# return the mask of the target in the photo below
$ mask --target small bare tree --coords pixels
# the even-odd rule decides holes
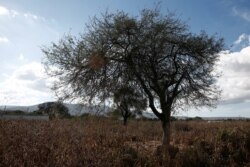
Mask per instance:
[[[118,89],[114,94],[114,103],[116,104],[117,110],[119,110],[123,118],[123,124],[126,125],[127,125],[127,119],[133,115],[140,114],[142,114],[142,111],[146,109],[147,102],[145,98],[143,98],[141,94],[140,94],[130,87],[126,87],[128,86]]]

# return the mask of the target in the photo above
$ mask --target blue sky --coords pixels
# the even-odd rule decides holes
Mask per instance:
[[[85,30],[85,25],[91,17],[100,15],[100,12],[122,10],[133,15],[138,15],[139,11],[145,8],[153,8],[160,1],[146,0],[67,0],[27,0],[23,1],[11,0],[0,0],[0,105],[30,105],[46,101],[54,100],[55,98],[49,88],[51,84],[52,80],[47,78],[44,74],[41,62],[43,55],[41,51],[41,47],[57,41],[65,34],[69,33],[76,35]],[[204,109],[197,111],[192,110],[188,112],[180,113],[181,115],[196,116],[246,116],[250,117],[250,76],[249,72],[250,68],[250,0],[162,0],[160,6],[162,13],[175,12],[176,16],[188,24],[192,32],[197,33],[204,29],[210,35],[217,33],[217,35],[224,38],[226,46],[224,51],[220,54],[220,59],[218,65],[218,69],[223,73],[218,83],[223,91],[221,101],[217,108],[210,111],[204,111]]]

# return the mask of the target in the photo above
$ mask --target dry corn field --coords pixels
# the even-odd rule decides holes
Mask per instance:
[[[160,145],[162,132],[160,122],[154,121],[132,120],[128,122],[128,126],[124,127],[120,121],[106,118],[96,118],[90,117],[82,119],[71,119],[47,121],[7,120],[0,120],[0,166],[59,166],[129,166],[162,166],[161,149]],[[250,166],[250,122],[242,121],[213,122],[209,123],[205,121],[176,121],[172,123],[172,134],[170,154],[170,165],[176,167],[180,166],[191,167],[202,167],[211,166],[215,167],[232,166]]]

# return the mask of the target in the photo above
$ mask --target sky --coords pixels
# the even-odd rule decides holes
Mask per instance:
[[[46,77],[41,62],[44,57],[41,48],[57,41],[66,34],[78,35],[86,30],[85,26],[93,16],[97,16],[106,11],[113,12],[118,10],[122,10],[132,15],[138,15],[143,8],[154,8],[156,4],[160,4],[161,13],[174,12],[176,17],[188,24],[191,32],[198,33],[203,29],[210,35],[216,35],[225,39],[225,49],[221,52],[218,64],[218,68],[221,72],[221,76],[217,82],[222,91],[221,99],[217,107],[208,111],[204,109],[195,110],[179,113],[179,115],[186,116],[233,116],[250,117],[250,15],[250,0],[164,0],[160,1],[146,0],[41,0],[27,0],[23,1],[13,0],[0,0],[0,105],[32,105],[47,101],[57,100],[50,88],[52,82],[51,78]]]

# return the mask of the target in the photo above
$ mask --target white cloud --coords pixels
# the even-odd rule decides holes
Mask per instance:
[[[0,16],[4,16],[15,17],[19,15],[19,13],[15,10],[11,10],[3,6],[0,6]]]
[[[36,20],[46,21],[46,19],[44,17],[38,16],[34,14],[30,13],[25,13],[23,14],[24,18],[26,18],[27,20],[31,20],[38,21]]]
[[[245,33],[244,33],[240,35],[236,41],[234,41],[234,42],[231,49],[234,51],[239,51],[243,49],[248,47],[249,45],[250,47],[250,35]]]
[[[243,43],[243,42],[247,42],[249,46],[250,42],[250,35],[248,35],[244,33],[242,34],[238,37],[238,39],[233,43],[237,45]]]
[[[6,37],[0,37],[0,43],[8,43],[9,41],[10,40]]]
[[[18,58],[20,61],[24,61],[25,59],[24,55],[21,53],[18,57]]]
[[[19,12],[15,11],[16,10],[11,10],[10,13],[11,17],[15,17],[19,15]]]
[[[250,13],[249,9],[239,9],[235,7],[233,9],[233,13],[237,16],[239,16],[245,20],[249,22],[250,22]]]
[[[35,20],[39,19],[38,18],[38,16],[30,14],[31,13],[25,13],[24,16],[26,18],[31,18]]]
[[[5,15],[0,15],[0,47],[1,51],[0,58],[0,72],[10,75],[16,67],[20,66],[33,61],[40,62],[42,58],[43,54],[41,51],[41,46],[46,45],[52,41],[57,40],[61,36],[61,32],[59,35],[57,24],[53,22],[53,23],[49,20],[45,20],[42,16],[32,14],[32,12],[24,11],[13,12],[15,11],[1,6],[2,13],[5,13]],[[17,14],[15,18],[10,16],[11,10],[13,14]],[[0,84],[3,80],[3,78],[0,78]],[[26,17],[24,16],[26,12]],[[9,11],[7,12],[3,12],[4,11]]]
[[[219,65],[219,69],[222,73],[222,75],[219,79],[218,83],[222,89],[223,90],[222,97],[222,102],[225,103],[235,103],[246,102],[250,100],[250,77],[249,73],[250,69],[250,46],[248,46],[237,52],[232,52],[226,51],[221,53],[220,58]]]
[[[33,14],[29,12],[19,12],[15,10],[11,9],[6,8],[8,7],[0,6],[0,16],[8,16],[10,18],[17,18],[15,17],[20,16],[20,18],[25,18],[27,20],[31,20],[35,21],[42,20],[40,21],[45,21],[47,20],[43,17]]]
[[[0,45],[1,49],[0,62],[0,70],[1,74],[0,83],[0,105],[30,105],[50,100],[54,100],[53,94],[48,87],[51,85],[51,79],[46,79],[44,73],[41,63],[36,63],[41,61],[43,55],[40,48],[41,46],[57,39],[62,35],[57,30],[57,25],[56,23],[46,19],[29,11],[17,11],[7,7],[0,5],[0,25],[5,25],[0,27]],[[1,45],[4,43],[8,43],[8,45]]]
[[[44,73],[44,70],[41,64],[36,62],[31,62],[33,63],[26,64],[18,68],[9,76],[2,82],[0,84],[1,89],[0,92],[0,105],[7,105],[5,104],[14,105],[31,105],[42,102],[49,99],[53,99],[49,88],[50,82],[46,77]]]
[[[6,8],[2,6],[0,6],[0,15],[8,15],[9,14],[9,10]]]

